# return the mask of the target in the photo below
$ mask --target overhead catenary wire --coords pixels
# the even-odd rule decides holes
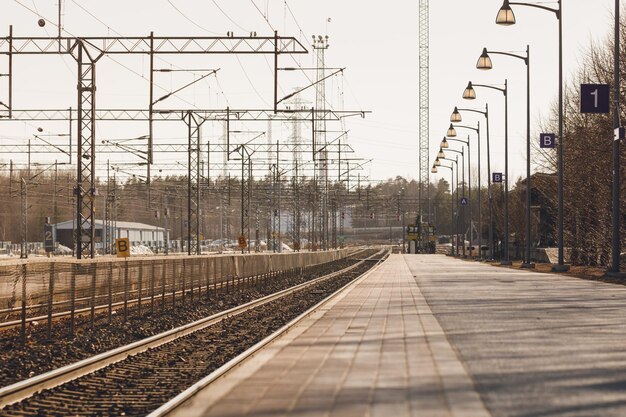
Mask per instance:
[[[178,8],[171,0],[167,0],[168,3],[185,19],[198,28],[210,34],[215,35],[220,35],[217,33],[209,30],[203,27],[189,17]]]
[[[73,0],[73,3],[78,5],[80,9],[84,11],[94,18],[100,23],[105,26],[108,30],[116,32],[114,33],[119,33],[112,28],[103,21],[90,12],[85,8],[79,5]],[[147,79],[143,74],[131,68],[116,60],[113,59],[111,60],[127,70],[137,75],[143,79]],[[256,9],[263,17],[263,18],[272,29],[274,29],[269,19],[268,13],[266,10],[265,14],[261,11],[258,5],[253,1],[252,2]],[[219,80],[216,79],[219,89],[222,94],[228,103],[228,99],[224,93],[223,89],[219,83]],[[157,84],[155,84],[155,88],[156,87],[164,91],[168,91],[169,90]],[[254,85],[246,73],[246,77],[253,87]],[[195,104],[189,102],[181,98],[183,100],[196,108]],[[303,74],[310,80],[310,78],[303,70]],[[260,96],[260,95],[255,88],[255,92]],[[297,62],[299,67],[300,65],[296,60],[296,64]],[[64,32],[69,33],[68,30]],[[291,58],[295,61],[294,57]],[[299,28],[299,24],[297,23],[297,24]]]
[[[147,81],[149,79],[144,75],[126,65],[109,55],[104,57],[114,62],[130,72]],[[58,25],[50,20],[41,15],[35,10],[25,5],[18,0],[14,0],[14,2],[34,14],[41,18],[48,23],[56,27]],[[94,15],[82,6],[77,4],[74,0],[71,0],[76,4],[84,11],[103,25],[109,30],[121,36],[121,34]],[[188,101],[183,98],[177,96],[177,98],[196,109],[198,108],[195,104]],[[167,93],[168,89],[156,83],[152,83],[155,87]],[[64,28],[63,31],[70,36],[76,36]],[[167,63],[164,59],[163,61]]]

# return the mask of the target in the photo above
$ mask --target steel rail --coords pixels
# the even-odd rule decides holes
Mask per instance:
[[[245,351],[188,388],[154,411],[147,415],[147,417],[161,417],[166,416],[191,399],[206,387],[253,357],[265,347],[287,332],[301,321],[318,310],[341,294],[349,287],[359,282],[375,271],[386,258],[384,253],[376,264],[358,278],[347,283],[336,291],[267,337]],[[379,256],[385,249],[370,257]],[[362,263],[371,259],[365,259],[361,261]]]
[[[236,316],[321,282],[349,272],[363,264],[366,260],[362,260],[349,267],[258,299],[193,322],[129,344],[30,378],[5,387],[0,388],[0,410],[6,406],[22,401],[41,391],[50,389],[64,384],[75,379],[92,373],[107,366],[148,350],[165,344],[216,324],[227,318]]]

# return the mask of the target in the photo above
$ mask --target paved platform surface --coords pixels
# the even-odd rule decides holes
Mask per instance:
[[[465,416],[626,416],[626,287],[564,276],[498,267],[436,255],[394,255],[374,272],[356,283],[337,300],[321,309],[252,360],[203,393],[187,408],[181,409],[178,415],[219,416]]]
[[[463,361],[489,411],[496,416],[626,416],[626,287],[564,276],[489,266],[478,263],[451,259],[444,256],[405,256],[410,268],[417,277],[418,284],[448,338]]]
[[[374,271],[354,283],[338,297],[301,322],[298,326],[261,351],[262,352],[209,387],[174,413],[179,416],[378,416],[384,417],[417,416],[489,416],[471,380],[426,302],[403,255],[393,255]]]

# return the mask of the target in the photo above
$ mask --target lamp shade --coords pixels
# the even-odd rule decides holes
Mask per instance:
[[[452,123],[451,123],[447,132],[446,136],[453,138],[457,136],[456,130],[455,129]]]
[[[509,0],[504,0],[503,4],[499,10],[496,19],[496,24],[507,26],[514,25],[516,22],[515,16],[509,4]]]
[[[486,48],[483,48],[483,51],[477,62],[476,67],[478,69],[485,70],[489,70],[493,68],[492,63],[492,62],[489,56]]]
[[[445,153],[444,153],[442,148],[440,147],[439,151],[437,155],[437,158],[444,159],[445,157]]]
[[[442,149],[446,149],[449,148],[449,144],[446,138],[444,137],[440,145],[440,146]]]
[[[462,121],[462,117],[456,106],[450,118],[450,122],[454,123],[458,123]]]
[[[432,165],[434,166],[431,169],[431,173],[437,173],[438,171],[437,166]]]
[[[476,99],[476,93],[474,89],[473,88],[472,82],[470,81],[467,86],[463,93],[463,99],[472,100]]]
[[[441,163],[439,159],[440,158],[436,158],[434,162],[433,166],[436,167],[441,165]]]

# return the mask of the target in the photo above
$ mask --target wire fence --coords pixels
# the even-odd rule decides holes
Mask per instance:
[[[70,334],[74,334],[75,319],[77,315],[88,315],[93,325],[96,313],[106,311],[110,322],[113,313],[121,310],[126,321],[131,304],[139,315],[147,310],[154,312],[155,308],[163,309],[168,302],[172,305],[184,304],[209,295],[209,291],[228,286],[235,282],[249,278],[266,278],[282,272],[321,264],[345,258],[349,253],[347,249],[337,251],[279,254],[248,254],[201,256],[156,257],[140,259],[53,260],[42,262],[16,261],[0,265],[0,327],[21,327],[21,338],[25,338],[27,325],[46,323],[50,334],[54,318],[67,317],[70,321]]]

